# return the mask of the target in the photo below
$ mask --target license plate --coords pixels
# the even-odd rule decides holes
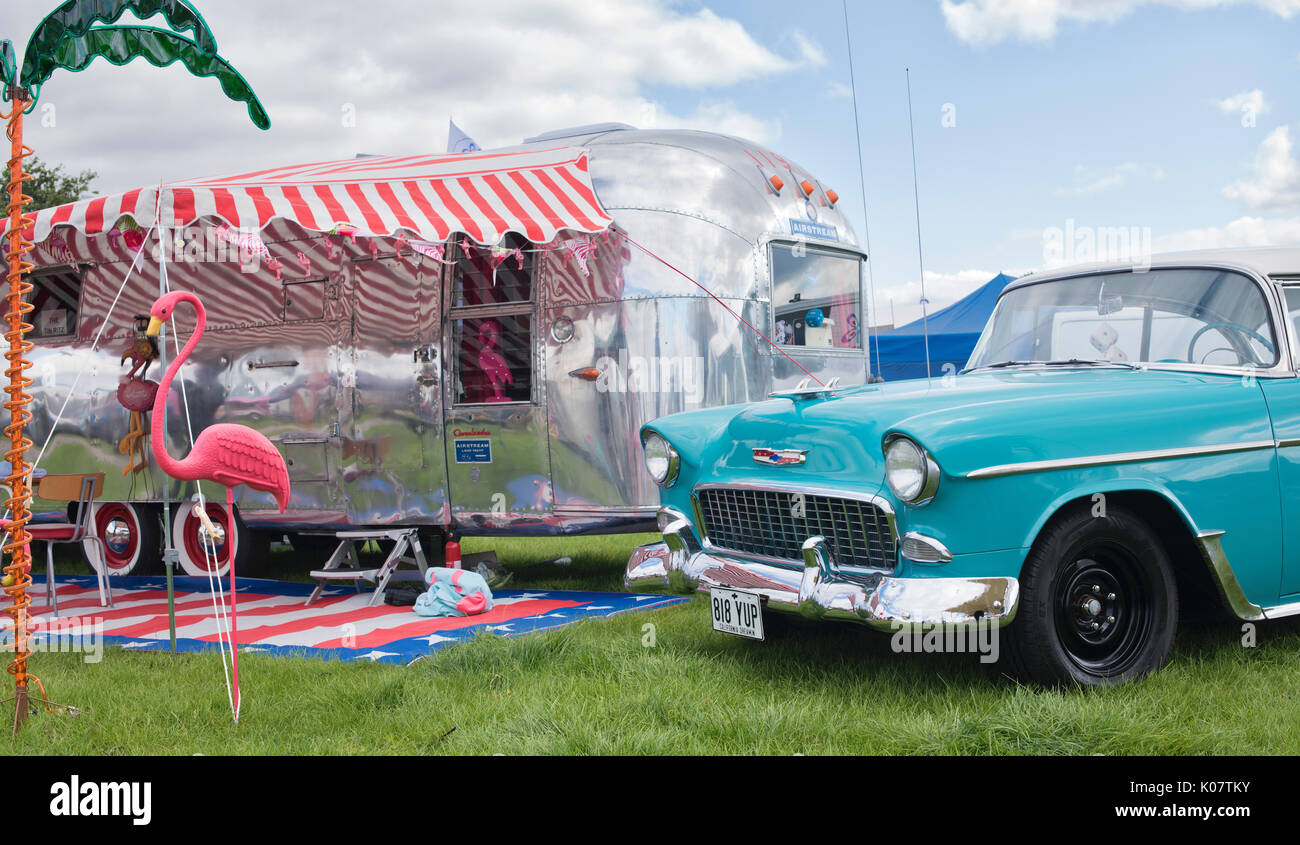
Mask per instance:
[[[764,633],[761,604],[759,595],[742,591],[728,589],[712,588],[710,592],[710,600],[713,628],[717,631],[751,639],[764,640]]]

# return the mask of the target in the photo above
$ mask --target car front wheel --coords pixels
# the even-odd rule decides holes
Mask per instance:
[[[1020,606],[1008,633],[1008,650],[1012,669],[1022,680],[1047,685],[1109,686],[1138,678],[1162,666],[1171,651],[1178,616],[1176,583],[1162,541],[1142,519],[1127,509],[1110,506],[1104,516],[1094,516],[1091,507],[1077,507],[1057,517],[1040,535],[1022,568]]]

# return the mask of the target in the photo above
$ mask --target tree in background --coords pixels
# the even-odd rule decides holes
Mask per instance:
[[[31,199],[32,210],[39,210],[79,200],[88,192],[91,184],[98,174],[90,170],[85,170],[76,175],[66,172],[63,165],[50,165],[33,157],[25,166],[25,171],[32,178],[24,184],[23,190]],[[7,166],[3,171],[3,183],[8,185],[9,173]]]

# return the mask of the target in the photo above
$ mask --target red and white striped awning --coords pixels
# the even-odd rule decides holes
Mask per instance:
[[[216,217],[237,228],[258,231],[276,218],[292,220],[307,230],[328,231],[347,226],[360,235],[392,235],[403,231],[421,240],[442,241],[453,233],[463,233],[483,244],[496,244],[507,231],[519,232],[535,243],[550,242],[561,229],[592,233],[604,230],[613,222],[597,201],[588,170],[586,151],[572,146],[546,149],[514,149],[455,154],[358,158],[177,182],[79,201],[29,214],[35,225],[29,237],[39,244],[58,226],[69,226],[89,236],[105,232],[126,214],[146,229],[157,221],[168,227],[182,227],[204,217]]]

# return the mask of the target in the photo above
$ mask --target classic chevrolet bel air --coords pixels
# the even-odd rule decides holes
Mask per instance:
[[[639,589],[656,582],[711,593],[715,629],[761,638],[765,613],[779,611],[897,631],[900,626],[997,626],[1010,669],[1030,682],[1103,685],[1134,679],[1163,665],[1181,613],[1204,605],[1254,622],[1300,612],[1300,249],[1260,249],[1160,255],[1146,267],[1095,265],[1027,276],[1006,287],[964,371],[944,377],[832,389],[817,385],[748,404],[661,417],[641,430],[646,466],[661,488],[663,543],[640,547],[629,561],[626,582]]]

